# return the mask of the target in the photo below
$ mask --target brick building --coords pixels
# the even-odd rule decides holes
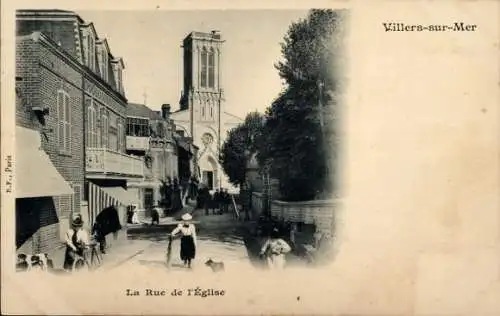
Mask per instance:
[[[82,98],[83,68],[78,62],[47,37],[40,33],[34,33],[30,35],[18,36],[16,46],[16,162],[17,195],[16,204],[16,245],[19,250],[28,253],[49,252],[61,244],[61,238],[69,224],[70,214],[80,212],[80,202],[84,180],[84,135]]]
[[[134,202],[126,191],[127,181],[144,178],[142,158],[126,155],[125,134],[127,101],[124,91],[122,77],[124,66],[122,59],[113,56],[106,40],[99,38],[93,24],[84,22],[75,12],[56,10],[19,10],[16,14],[17,49],[16,58],[17,125],[22,129],[20,134],[32,135],[31,143],[37,146],[34,131],[41,135],[40,145],[66,184],[60,182],[61,194],[29,193],[24,195],[45,194],[43,204],[38,196],[34,202],[22,197],[17,204],[17,214],[18,247],[30,251],[45,251],[56,246],[69,225],[68,219],[72,213],[82,213],[89,229],[99,211],[110,205],[117,205],[122,213],[125,206]],[[31,182],[18,177],[18,190],[30,187]],[[24,213],[21,209],[41,212],[37,221]],[[30,165],[25,167],[18,165],[19,175],[38,167]],[[40,159],[27,159],[26,165],[31,164]],[[24,149],[19,146],[19,156],[24,156]],[[57,175],[47,176],[54,180]],[[22,144],[18,136],[17,143]],[[44,206],[52,203],[52,207]],[[120,214],[124,220],[125,214]]]

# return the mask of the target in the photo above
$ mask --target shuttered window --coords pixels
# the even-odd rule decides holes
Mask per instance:
[[[109,143],[108,145],[109,139],[109,127],[108,116],[106,115],[102,115],[101,120],[101,125],[102,129],[101,134],[101,144],[102,148],[109,148]]]
[[[81,195],[81,186],[79,185],[73,185],[74,194],[73,201],[73,212],[80,211]]]
[[[60,151],[67,154],[71,154],[71,132],[72,128],[71,123],[71,111],[70,98],[69,94],[62,90],[59,90],[57,94],[57,111],[58,127],[57,131],[58,145]]]
[[[87,108],[87,147],[92,148],[94,148],[98,146],[97,134],[97,116],[96,111],[93,100],[89,97],[88,96],[86,100]]]
[[[123,127],[122,123],[118,123],[117,126],[117,150],[118,152],[122,152],[123,150]]]

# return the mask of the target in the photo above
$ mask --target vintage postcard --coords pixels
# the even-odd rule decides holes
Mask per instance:
[[[69,3],[64,1],[10,1],[2,3],[1,46],[1,166],[2,314],[215,315],[500,315],[500,111],[500,3],[492,1],[421,2],[367,1],[209,1],[94,1]]]

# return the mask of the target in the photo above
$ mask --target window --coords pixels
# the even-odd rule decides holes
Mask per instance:
[[[108,116],[105,114],[104,113],[101,117],[101,144],[102,148],[108,148],[109,134],[109,127]]]
[[[80,209],[81,201],[81,186],[79,185],[73,185],[74,196],[73,199],[73,212],[75,212]]]
[[[98,146],[97,121],[97,115],[93,100],[89,97],[86,98],[87,114],[87,141],[88,147],[93,148],[97,147]]]
[[[205,103],[202,103],[201,106],[201,115],[202,119],[205,119]]]
[[[210,118],[213,119],[213,105],[211,104],[209,105],[210,111]]]
[[[95,70],[95,44],[93,35],[90,31],[87,35],[87,59],[88,63],[87,65],[91,70]]]
[[[70,99],[69,94],[62,90],[59,90],[57,94],[57,104],[58,126],[57,135],[58,143],[59,150],[70,155],[71,151],[71,118]]]
[[[117,125],[117,150],[118,152],[122,151],[123,139],[123,126],[121,122],[120,121]]]
[[[207,85],[207,51],[204,47],[201,53],[201,66],[200,83],[201,87],[206,87]]]
[[[118,75],[117,86],[117,90],[121,93],[123,92],[122,85],[122,70],[119,66],[118,69]]]
[[[106,50],[103,45],[100,50],[100,72],[103,79],[107,82],[108,80],[108,55]]]
[[[211,48],[208,57],[208,87],[213,88],[214,88],[215,82],[215,56],[213,48]]]
[[[140,137],[149,137],[150,133],[150,128],[149,123],[147,119],[133,118],[128,117],[130,118],[127,118],[127,135],[131,136]]]

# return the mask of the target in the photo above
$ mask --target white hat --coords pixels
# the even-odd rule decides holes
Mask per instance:
[[[184,221],[188,221],[192,219],[192,217],[189,213],[185,213],[187,214],[182,215],[181,219]]]

